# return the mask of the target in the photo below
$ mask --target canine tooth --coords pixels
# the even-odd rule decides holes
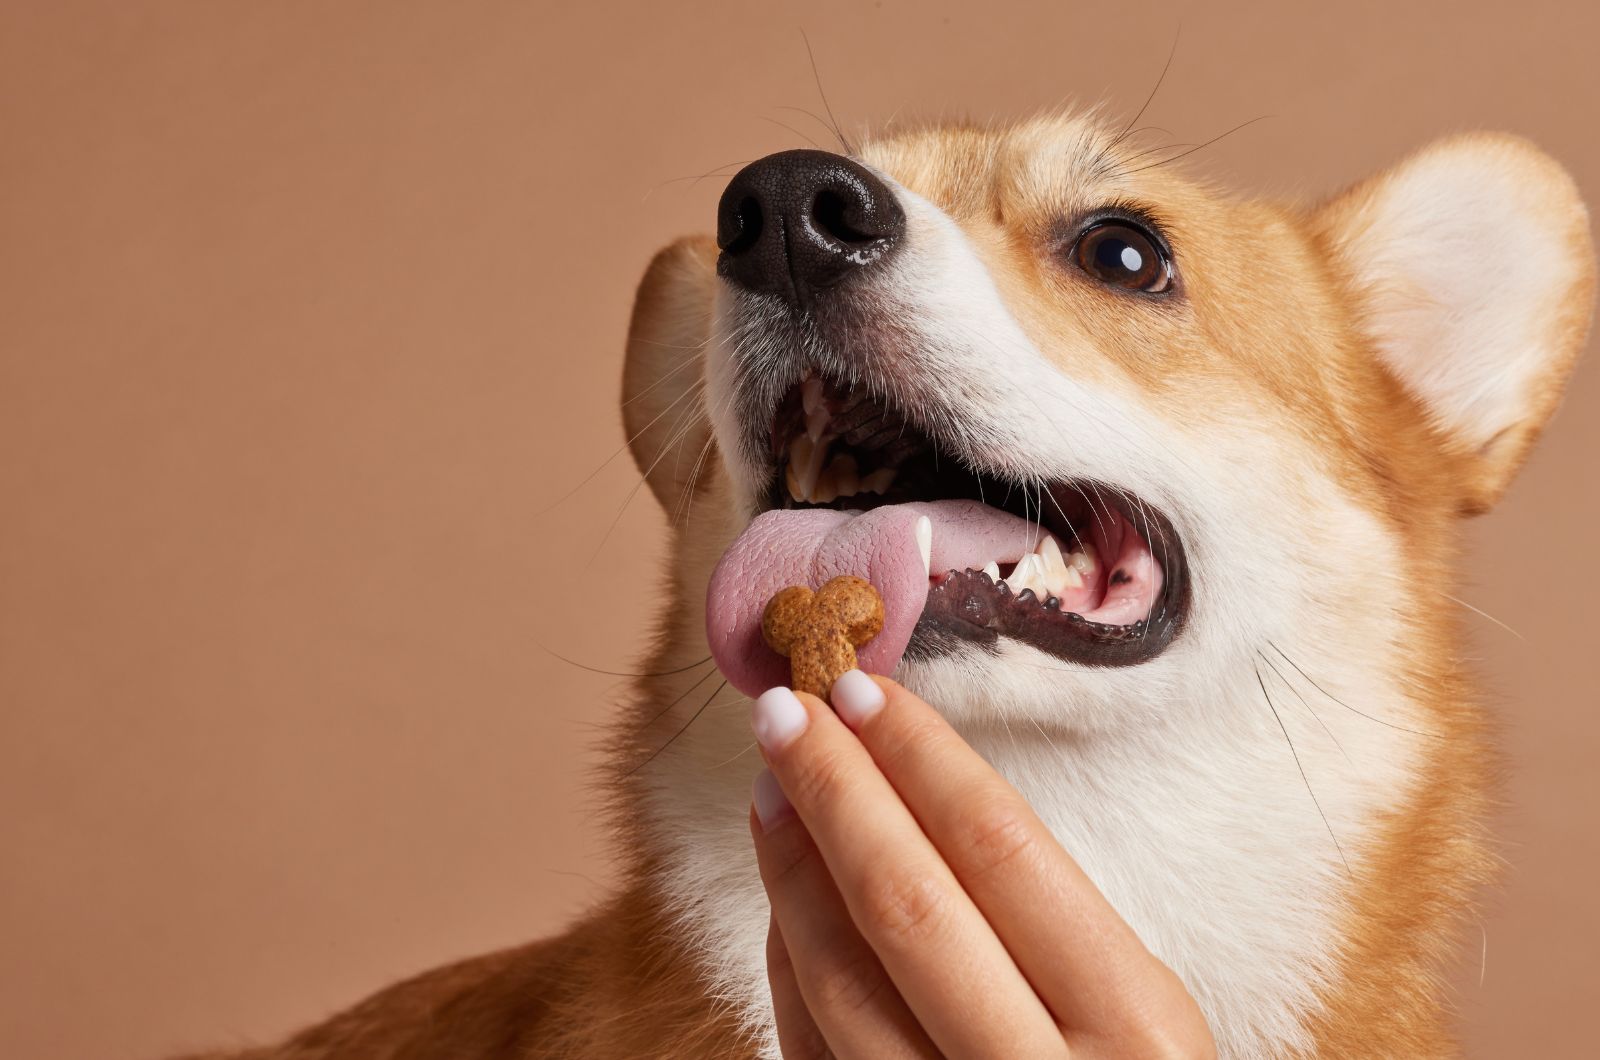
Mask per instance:
[[[897,473],[897,468],[881,468],[861,477],[860,482],[860,491],[881,495],[887,492],[892,485]]]
[[[836,478],[831,467],[818,474],[810,492],[810,500],[814,503],[828,503],[840,496]]]
[[[803,466],[808,463],[815,448],[814,442],[807,437],[802,436],[795,439],[791,442],[789,449],[790,466]]]
[[[990,578],[993,583],[998,584],[1001,580],[998,564],[992,561],[982,568],[982,572]]]
[[[833,459],[827,470],[827,474],[832,475],[837,485],[838,496],[852,496],[860,491],[860,480],[857,463],[854,457],[848,454],[841,454]]]
[[[802,386],[802,403],[806,424],[806,435],[815,443],[821,440],[832,418],[824,396],[824,386],[820,378],[813,377],[807,379]]]
[[[929,517],[923,516],[917,520],[914,530],[916,540],[925,569],[925,576],[931,569],[931,549],[933,530]]]
[[[800,489],[801,499],[812,499],[827,453],[827,443],[817,443],[808,437],[802,436],[792,443],[790,449],[790,466],[795,469],[796,482]]]
[[[824,385],[821,377],[811,376],[804,380],[801,390],[803,410],[808,416],[823,405]]]
[[[1037,554],[1041,568],[1041,577],[1050,594],[1060,596],[1066,589],[1080,587],[1083,581],[1077,571],[1069,567],[1054,539],[1046,537],[1041,543]]]
[[[830,418],[826,409],[822,409],[806,417],[806,436],[814,442],[821,441],[830,422]]]

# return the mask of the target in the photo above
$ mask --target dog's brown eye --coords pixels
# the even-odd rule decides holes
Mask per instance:
[[[1095,225],[1080,235],[1074,249],[1075,261],[1087,274],[1108,285],[1148,293],[1159,293],[1170,288],[1172,277],[1171,265],[1159,244],[1147,233],[1132,225],[1121,221],[1107,221]]]

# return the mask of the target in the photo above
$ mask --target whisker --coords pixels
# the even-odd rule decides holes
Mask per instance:
[[[699,358],[687,357],[639,392],[621,402],[621,407],[625,408],[646,395],[686,368],[700,365]],[[708,339],[693,346],[679,346],[645,340],[636,340],[664,348],[693,352],[703,350],[710,340]]]
[[[700,174],[693,174],[666,179],[647,190],[640,201],[647,201],[655,192],[669,184],[690,181],[697,183],[718,174],[720,171],[749,164],[752,160],[741,160],[721,164]]]
[[[691,385],[686,391],[654,417],[576,484],[545,508],[535,514],[534,518],[540,518],[552,511],[574,495],[597,476],[601,471],[620,455],[628,450],[630,446],[676,406],[696,392],[696,385]],[[704,380],[697,381],[697,385],[704,386]]]
[[[1257,666],[1255,674],[1265,700],[1286,740],[1304,784],[1346,869],[1348,876],[1355,878],[1347,859],[1326,815],[1310,784],[1305,770],[1281,717],[1272,701]]]
[[[1329,693],[1279,647],[1270,640],[1266,643],[1316,689],[1330,700],[1360,716],[1379,724],[1404,732],[1437,739],[1445,739],[1444,734],[1414,729],[1393,723],[1366,713],[1351,706]]]
[[[686,525],[691,514],[694,497],[694,488],[705,465],[705,461],[715,442],[715,434],[708,430],[707,439],[695,461],[688,480],[674,508],[673,522],[678,525]],[[717,411],[717,416],[721,416],[732,406],[734,398],[730,392],[723,400]],[[714,422],[716,417],[707,414],[708,423]],[[679,523],[679,509],[683,520]]]
[[[807,52],[817,89],[825,110],[832,124],[833,131],[847,155],[853,155],[855,150],[843,133],[833,112],[822,85],[813,50],[807,34],[802,28],[801,33]]]
[[[726,687],[728,682],[724,679],[712,692],[705,702],[701,705],[684,725],[666,742],[641,763],[627,772],[624,776],[629,777],[652,762],[678,739],[701,715],[713,699]]]
[[[1527,640],[1522,634],[1504,622],[1473,605],[1450,594],[1441,591],[1440,594],[1450,601],[1475,613],[1521,640]]]
[[[826,150],[812,138],[790,124],[768,116],[760,115],[760,119],[785,129],[809,143],[818,150]]]
[[[1170,157],[1161,160],[1129,171],[1130,175],[1171,163],[1196,152],[1219,141],[1228,136],[1258,122],[1277,116],[1270,114],[1265,114],[1241,123],[1212,138]]]
[[[686,525],[691,514],[695,486],[707,457],[714,443],[714,438],[708,434],[707,440],[702,446],[691,471],[689,478],[675,506],[672,521],[674,525]]]
[[[712,660],[710,655],[695,662],[679,668],[655,672],[629,672],[615,671],[592,667],[565,656],[536,641],[538,647],[556,659],[589,672],[608,676],[638,678],[652,678],[676,675],[696,668]]]
[[[1108,148],[1114,148],[1122,143],[1132,132],[1136,124],[1145,113],[1161,88],[1172,64],[1181,35],[1181,22],[1176,30],[1166,59],[1155,84],[1138,110],[1122,129],[1110,141]]]
[[[1028,715],[1029,720],[1051,748],[1054,753],[1061,756],[1061,752],[1047,732],[1032,715]]]
[[[1285,686],[1291,690],[1309,713],[1333,742],[1348,762],[1351,760],[1343,745],[1323,721],[1300,692],[1297,687],[1290,683],[1284,675],[1270,659],[1258,650],[1255,654],[1264,663],[1268,666]]]
[[[651,473],[669,453],[675,451],[698,419],[705,415],[704,410],[691,405],[680,415],[680,419],[687,418],[681,429],[674,425],[676,433],[663,444],[662,450],[641,475],[638,482],[631,488],[585,566],[585,572],[597,559],[631,503],[647,482]]]
[[[757,742],[752,741],[748,746],[733,756],[711,767],[712,770],[719,770],[727,766],[743,757],[758,746]]]
[[[715,667],[713,667],[698,678],[664,708],[648,719],[640,728],[645,729],[649,728],[662,718],[687,697],[690,693],[710,676],[718,672]]]
[[[803,107],[784,105],[776,105],[774,109],[788,111],[807,116],[814,121],[831,135],[837,135],[834,127],[829,124],[827,120],[820,116],[814,111]]]

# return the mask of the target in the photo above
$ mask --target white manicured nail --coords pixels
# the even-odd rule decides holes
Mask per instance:
[[[881,688],[866,674],[858,669],[852,669],[839,676],[831,688],[831,702],[836,714],[851,728],[857,727],[884,707],[886,698]]]
[[[789,688],[780,686],[768,690],[754,701],[751,712],[751,722],[754,733],[760,745],[769,752],[781,750],[805,729],[808,719],[805,708]]]

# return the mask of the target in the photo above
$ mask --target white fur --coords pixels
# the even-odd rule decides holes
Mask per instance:
[[[959,228],[932,204],[900,188],[909,223],[907,241],[876,285],[884,310],[917,344],[917,361],[891,367],[898,397],[938,418],[941,439],[991,468],[1052,479],[1091,478],[1121,486],[1166,511],[1186,543],[1194,581],[1189,626],[1163,655],[1125,669],[1080,669],[1009,640],[996,657],[973,651],[903,666],[898,676],[939,708],[1024,795],[1156,954],[1177,971],[1200,1001],[1225,1057],[1268,1057],[1307,1044],[1302,1024],[1330,967],[1350,871],[1359,875],[1372,821],[1404,797],[1417,747],[1419,723],[1394,675],[1347,661],[1394,659],[1407,588],[1386,530],[1338,490],[1313,452],[1243,416],[1194,426],[1159,419],[1134,386],[1088,385],[1047,358],[1004,305],[985,267]],[[759,767],[742,700],[726,692],[647,769],[651,829],[666,845],[665,893],[713,968],[718,992],[739,1007],[776,1057],[763,959],[768,912],[746,828],[750,784]],[[739,453],[739,372],[763,353],[758,304],[724,286],[708,356],[708,410],[723,453]],[[727,462],[732,504],[700,507],[688,529],[707,571],[764,488],[760,470],[731,454]],[[1280,647],[1322,686],[1319,692],[1269,645]],[[699,639],[674,646],[676,658],[705,654]],[[1060,352],[1059,364],[1097,355],[1087,346]],[[1332,696],[1390,724],[1359,716]],[[864,375],[889,368],[864,362]]]

